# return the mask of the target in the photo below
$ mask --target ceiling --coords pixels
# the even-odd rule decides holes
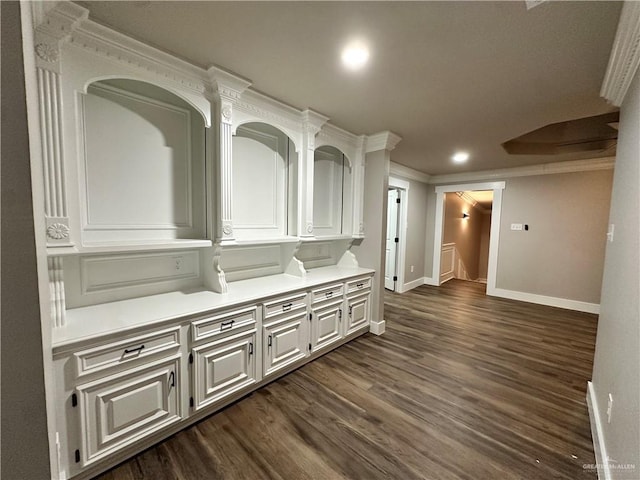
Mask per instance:
[[[122,2],[78,2],[90,9],[90,18],[206,68],[214,64],[251,80],[254,88],[298,108],[311,108],[330,117],[332,123],[358,134],[370,134],[389,129],[404,138],[392,153],[393,161],[429,174],[442,174],[521,166],[603,156],[600,152],[565,153],[558,155],[508,155],[500,144],[545,125],[614,111],[599,95],[615,33],[621,2],[546,2],[528,11],[524,2],[172,2],[166,1]],[[347,71],[340,63],[340,50],[353,36],[367,41],[371,55],[368,65],[360,72]],[[457,150],[467,150],[472,158],[464,165],[453,164],[449,158]]]
[[[493,193],[492,189],[487,191],[465,191],[464,194],[472,199],[477,203],[473,206],[478,206],[482,210],[490,211],[492,207],[493,197]]]

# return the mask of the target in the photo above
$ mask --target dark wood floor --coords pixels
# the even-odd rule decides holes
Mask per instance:
[[[591,374],[597,322],[597,316],[484,296],[483,284],[453,280],[438,288],[423,286],[402,295],[387,293],[385,300],[386,333],[381,336],[366,335],[301,368],[99,477],[103,480],[146,479],[340,479],[453,479],[488,480],[519,479],[597,479],[596,474],[581,467],[594,462],[585,393]]]

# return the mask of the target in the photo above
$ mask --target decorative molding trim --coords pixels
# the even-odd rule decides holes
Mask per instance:
[[[251,86],[252,82],[248,80],[219,68],[212,66],[206,70],[213,88],[213,92],[217,95],[219,99],[236,100],[240,98],[243,92],[247,90]]]
[[[398,164],[394,162],[390,162],[390,174],[412,180],[418,181],[424,183],[429,183],[431,176],[427,174],[403,165]]]
[[[592,303],[542,295],[504,289],[500,288],[487,289],[487,295],[543,305],[594,314],[599,314],[601,305]]]
[[[46,231],[47,235],[50,239],[57,240],[67,239],[69,236],[69,228],[66,224],[62,223],[53,223],[47,227]]]
[[[500,189],[505,189],[506,183],[502,181],[498,182],[475,183],[465,184],[450,185],[436,186],[435,189],[436,193],[449,193],[463,191],[493,190]]]
[[[51,316],[53,327],[57,328],[65,326],[66,322],[65,316],[66,312],[65,289],[63,271],[63,257],[48,257],[48,268],[50,295],[51,307]]]
[[[609,463],[605,445],[603,431],[595,392],[595,388],[592,381],[587,381],[588,386],[586,398],[589,414],[596,466],[601,467],[597,469],[598,477],[601,480],[611,480],[611,472],[609,467]]]
[[[404,293],[408,291],[423,285],[425,284],[425,277],[422,277],[415,280],[405,283],[401,286],[401,291],[398,293]]]
[[[483,208],[474,198],[464,191],[455,192],[460,198],[472,207],[479,211],[480,213],[485,214],[490,214],[492,210]]]
[[[350,250],[345,251],[345,252],[337,263],[337,266],[344,268],[358,268],[359,264],[356,255]]]
[[[390,151],[394,149],[398,143],[403,139],[395,133],[388,131],[384,131],[369,136],[367,137],[366,148],[366,153],[369,153],[382,150],[386,150]]]
[[[383,320],[379,322],[370,321],[369,330],[371,334],[377,335],[381,335],[385,332],[386,328],[386,322],[387,321]]]
[[[621,106],[640,64],[640,3],[636,1],[625,1],[622,8],[616,34],[600,94],[604,98],[615,106]]]
[[[471,172],[453,174],[435,175],[430,177],[428,183],[437,185],[465,181],[471,181],[501,179],[528,176],[582,172],[587,171],[608,170],[614,168],[615,157],[606,157],[602,158],[559,162],[537,165]]]
[[[49,63],[57,62],[59,58],[59,49],[47,43],[38,43],[35,47],[35,51],[37,56],[42,60]]]
[[[455,264],[456,252],[455,243],[450,243],[448,244],[443,244],[441,249],[440,256],[440,284],[442,284],[454,278],[455,278]],[[446,270],[442,267],[447,267]]]

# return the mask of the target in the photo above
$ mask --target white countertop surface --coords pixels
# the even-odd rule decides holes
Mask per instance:
[[[52,338],[54,350],[66,350],[71,344],[89,341],[102,336],[176,320],[182,317],[187,317],[266,298],[337,281],[343,281],[357,276],[374,274],[374,270],[362,268],[346,268],[335,266],[329,266],[308,270],[305,277],[282,274],[249,279],[229,283],[227,294],[221,294],[200,288],[191,290],[178,291],[66,310],[66,326],[54,328]]]

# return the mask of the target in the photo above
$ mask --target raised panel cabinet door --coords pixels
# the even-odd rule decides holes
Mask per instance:
[[[309,335],[308,326],[309,322],[307,312],[303,311],[286,318],[267,324],[263,326],[263,350],[264,360],[263,365],[264,377],[265,377],[306,357],[309,349]]]
[[[179,395],[180,384],[177,377],[180,371],[180,356],[142,368],[127,371],[78,387],[83,445],[81,458],[83,466],[90,464],[180,420]]]
[[[341,326],[343,313],[342,308],[344,303],[340,302],[320,308],[316,308],[312,311],[311,330],[311,344],[313,353],[334,343],[342,338],[342,331]]]
[[[346,328],[345,335],[346,336],[368,325],[370,320],[370,301],[371,293],[366,293],[368,294],[358,296],[348,297],[347,302]]]
[[[257,382],[255,353],[256,349],[256,330],[253,329],[222,340],[197,347],[193,349],[193,372],[192,370],[194,403],[193,407],[197,410],[214,403]]]

